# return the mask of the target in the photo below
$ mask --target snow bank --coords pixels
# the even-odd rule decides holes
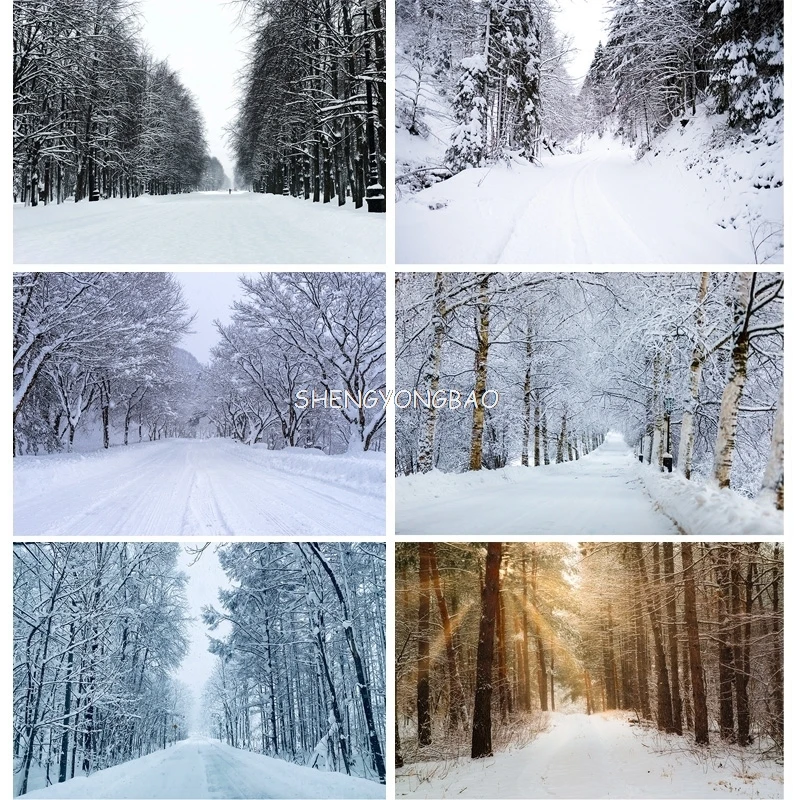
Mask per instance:
[[[704,106],[699,106],[695,116],[689,116],[685,127],[677,119],[641,160],[653,164],[666,161],[665,169],[679,162],[689,173],[697,178],[716,223],[720,228],[742,231],[751,247],[751,263],[783,263],[784,175],[784,114],[765,120],[756,132],[747,132],[730,128],[724,115],[710,113]]]
[[[637,464],[640,476],[657,507],[677,524],[684,534],[697,536],[752,535],[776,537],[782,536],[784,526],[783,513],[762,502],[748,498],[729,489],[720,489],[709,482],[687,480],[677,472],[663,473],[649,465]]]
[[[356,455],[347,454],[330,456],[319,450],[302,448],[287,448],[280,450],[269,450],[266,445],[259,444],[251,448],[261,462],[271,468],[286,474],[314,478],[319,481],[332,482],[338,485],[345,485],[352,490],[357,490],[373,497],[383,498],[385,494],[386,453],[372,451]],[[236,442],[229,443],[236,448]]]
[[[724,117],[708,113],[703,107],[683,127],[677,119],[638,161],[634,150],[610,135],[584,139],[578,152],[553,155],[543,153],[538,167],[511,155],[508,161],[451,175],[444,165],[444,154],[455,125],[445,99],[424,81],[419,89],[420,116],[415,123],[420,135],[409,134],[407,117],[398,113],[397,144],[396,258],[399,263],[512,263],[725,264],[780,263],[783,251],[783,116],[767,121],[758,132],[749,134],[727,128]],[[398,90],[406,108],[417,91],[413,66],[399,61]]]

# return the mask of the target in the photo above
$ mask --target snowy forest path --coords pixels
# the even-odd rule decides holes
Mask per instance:
[[[385,215],[337,208],[334,203],[320,204],[282,196],[245,192],[198,192],[186,194],[74,203],[35,207],[14,206],[14,263],[59,263],[82,264],[115,263],[241,263],[256,264],[308,263],[383,263],[385,259]]]
[[[30,798],[103,798],[110,800],[125,798],[225,798],[229,800],[267,798],[358,798],[385,797],[385,787],[375,782],[336,773],[328,773],[233,748],[216,740],[197,737],[182,741],[138,759],[95,773],[87,778],[78,778],[27,794]]]
[[[278,463],[267,450],[250,448],[227,440],[171,439],[83,455],[73,454],[19,458],[15,466],[14,530],[17,535],[196,535],[296,534],[323,535],[332,533],[383,534],[385,522],[384,499],[329,481],[325,470],[328,466],[335,478],[335,459],[330,465],[321,457],[318,477],[287,472],[283,461],[291,465],[291,452]]]
[[[398,479],[397,487],[396,532],[406,534],[456,534],[539,535],[556,534],[579,535],[609,534],[614,535],[672,535],[678,532],[672,522],[656,510],[636,472],[633,453],[619,434],[609,433],[602,445],[577,461],[531,468],[509,467],[502,470],[473,472],[442,476],[427,474]]]
[[[525,263],[532,264],[573,263],[751,263],[753,256],[747,232],[721,229],[710,199],[704,195],[704,184],[689,173],[651,158],[636,162],[626,150],[596,148],[582,154],[566,154],[546,159],[543,167],[520,163],[468,170],[424,190],[397,206],[397,254],[399,263]]]
[[[599,788],[605,798],[689,798],[719,796],[753,796],[752,776],[746,775],[731,781],[730,766],[712,753],[695,753],[688,741],[680,737],[661,737],[653,731],[628,722],[631,713],[611,712],[588,715],[550,712],[548,729],[527,746],[473,762],[413,791],[404,791],[406,782],[401,776],[397,795],[444,798],[469,796],[487,798],[548,798],[597,797]],[[770,796],[780,796],[782,787],[780,776],[758,776],[779,793]]]

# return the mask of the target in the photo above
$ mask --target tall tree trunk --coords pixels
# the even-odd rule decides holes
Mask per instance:
[[[358,683],[358,689],[370,744],[370,754],[374,763],[380,782],[385,783],[386,775],[385,762],[376,727],[369,682],[367,681],[361,656],[356,644],[352,628],[352,620],[347,601],[331,568],[317,544],[309,543],[310,548],[324,569],[335,591],[345,619],[349,624],[344,626],[345,639],[347,641]]]
[[[477,651],[476,684],[472,731],[471,758],[480,758],[493,755],[492,742],[491,700],[492,690],[494,643],[499,589],[499,574],[502,555],[502,543],[492,542],[487,544],[487,552],[485,570],[485,581],[482,589],[481,610]]]
[[[771,591],[772,619],[771,623],[772,645],[772,675],[770,691],[770,708],[772,713],[771,728],[773,737],[782,754],[784,745],[784,681],[783,648],[783,611],[781,597],[781,589],[783,582],[783,572],[779,565],[779,560],[782,564],[782,553],[780,545],[776,543],[773,547],[773,561]]]
[[[736,288],[733,299],[733,326],[734,330],[733,345],[730,361],[728,382],[723,391],[714,454],[713,475],[720,488],[729,488],[740,405],[746,379],[749,350],[749,319],[748,312],[755,287],[755,273],[749,272],[738,273]]]
[[[504,719],[511,713],[511,695],[508,675],[506,645],[504,593],[501,586],[498,593],[496,630],[497,630],[496,642],[497,646],[497,678],[499,693],[499,703],[501,714]]]
[[[542,414],[542,451],[544,465],[549,465],[550,463],[549,445],[547,427],[547,418],[546,413],[543,409]]]
[[[418,623],[417,644],[417,669],[416,692],[417,720],[417,738],[419,747],[431,745],[430,678],[430,566],[429,560],[431,544],[420,543],[418,547],[419,569]]]
[[[652,590],[658,587],[657,575],[651,588],[648,577],[641,543],[636,543],[634,549],[637,556],[636,560],[640,579],[643,589],[647,613],[650,620],[654,643],[657,685],[657,721],[659,729],[673,733],[672,707],[666,656],[661,631],[661,626]],[[654,544],[654,564],[658,559],[657,544]]]
[[[429,561],[431,580],[442,624],[448,668],[449,690],[449,723],[452,728],[460,728],[465,729],[467,725],[467,711],[465,698],[459,670],[458,657],[455,648],[451,621],[441,583],[436,554],[435,543],[422,545],[430,548]]]
[[[436,272],[434,278],[433,335],[425,366],[423,381],[433,395],[439,390],[441,355],[446,329],[446,311],[444,273]],[[418,471],[424,473],[430,471],[434,465],[434,452],[435,436],[438,413],[435,403],[430,402],[425,411],[425,422],[422,429],[422,436],[419,444]]]
[[[663,552],[664,578],[666,586],[667,637],[668,635],[673,726],[676,733],[682,734],[682,715],[678,651],[677,618],[673,543],[666,541],[662,544]]]
[[[531,380],[532,338],[532,317],[530,312],[527,317],[525,359],[525,374],[523,388],[523,423],[521,460],[522,466],[529,466],[530,429],[531,425]],[[536,434],[536,452],[534,464],[538,466],[538,428]]]
[[[712,558],[714,563],[717,583],[716,595],[717,599],[718,682],[719,692],[719,728],[722,739],[726,741],[734,741],[734,714],[733,710],[734,676],[733,656],[730,639],[731,632],[729,615],[730,589],[730,574],[729,555],[723,548],[722,552],[712,549]]]
[[[693,547],[691,543],[681,542],[681,553],[684,587],[684,606],[690,671],[691,675],[695,740],[699,744],[708,744],[709,740],[707,703],[702,661],[697,613],[693,557]]]
[[[522,689],[523,709],[527,712],[531,712],[531,694],[530,671],[529,644],[529,626],[528,609],[529,605],[528,594],[527,561],[527,544],[523,544],[522,561],[522,578],[523,590],[522,623],[523,667],[523,682]]]
[[[475,358],[475,380],[474,389],[476,400],[476,405],[473,411],[469,467],[471,471],[480,470],[482,465],[482,447],[485,412],[482,402],[482,397],[486,390],[488,369],[489,339],[489,299],[488,294],[490,277],[487,273],[480,283],[479,288],[477,331],[478,337]]]
[[[705,301],[707,294],[710,272],[702,272],[696,301],[697,305],[695,313],[695,342],[690,367],[688,384],[684,401],[684,408],[681,426],[678,460],[682,474],[689,480],[691,474],[695,433],[695,416],[699,402],[699,393],[703,364],[706,356],[704,344]]]
[[[768,498],[773,506],[779,510],[784,510],[784,416],[783,383],[782,381],[773,426],[773,431],[771,439],[770,456],[765,469],[762,485],[762,494]]]

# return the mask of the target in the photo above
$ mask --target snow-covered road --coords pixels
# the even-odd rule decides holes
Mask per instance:
[[[14,263],[125,264],[219,263],[260,264],[298,264],[321,263],[384,264],[386,214],[368,214],[365,208],[358,210],[286,197],[245,192],[201,192],[188,194],[75,203],[35,207],[14,206]]]
[[[396,484],[396,533],[407,534],[480,535],[490,533],[498,535],[670,535],[678,533],[671,521],[656,510],[636,472],[633,454],[620,435],[611,432],[600,447],[577,461],[532,468],[517,467],[453,475],[439,472],[398,478]]]
[[[336,773],[328,773],[233,748],[216,740],[200,738],[192,738],[133,761],[100,771],[87,778],[81,777],[26,794],[29,798],[73,798],[115,800],[119,798],[159,799],[164,798],[184,798],[198,800],[205,798],[245,799],[270,798],[385,798],[385,787],[375,782]]]
[[[750,797],[783,797],[783,777],[781,768],[774,762],[757,761],[755,753],[746,754],[740,759],[708,751],[694,751],[687,740],[677,736],[661,737],[627,721],[630,714],[613,713],[592,715],[552,713],[550,729],[522,749],[498,754],[491,758],[436,765],[432,763],[412,764],[400,771],[397,777],[397,796],[432,798],[594,798],[699,798],[723,796]]]
[[[399,263],[524,263],[528,264],[577,263],[753,263],[753,254],[748,231],[722,228],[717,224],[721,209],[715,196],[706,196],[702,183],[673,163],[651,158],[635,163],[630,151],[614,146],[608,149],[546,158],[544,168],[522,163],[467,170],[407,198],[396,206],[396,254]]]
[[[326,456],[318,451],[287,450],[274,452],[260,446],[250,447],[228,440],[174,439],[84,454],[19,457],[14,460],[14,535],[233,535],[382,535],[385,531],[385,455],[372,453],[360,457]]]

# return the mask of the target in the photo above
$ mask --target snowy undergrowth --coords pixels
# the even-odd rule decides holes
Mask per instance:
[[[637,463],[639,475],[657,508],[676,523],[683,533],[690,535],[761,535],[776,537],[783,536],[783,514],[760,498],[752,499],[729,489],[719,489],[709,482],[688,480],[678,473],[662,473],[650,466]]]
[[[444,778],[458,765],[461,759],[468,758],[471,750],[471,729],[448,731],[440,724],[438,732],[434,729],[432,745],[418,747],[416,740],[416,725],[407,722],[400,727],[401,749],[405,763],[402,773],[405,779],[421,784]],[[549,715],[540,711],[535,711],[530,714],[515,714],[501,725],[494,727],[492,737],[494,751],[498,753],[515,751],[526,747],[549,729]]]
[[[494,756],[475,760],[467,756],[451,761],[446,768],[431,764],[412,764],[396,771],[396,795],[435,798],[530,799],[535,798],[690,798],[724,796],[747,797],[783,797],[783,771],[781,765],[755,751],[715,742],[707,748],[696,747],[690,736],[664,735],[631,719],[631,712],[606,712],[592,715],[549,713],[550,728],[523,748],[503,752],[497,747]]]
[[[395,127],[396,179],[396,197],[399,199],[450,177],[452,173],[444,163],[444,158],[455,123],[448,98],[443,95],[437,86],[426,81],[420,82],[412,66],[398,51],[397,58],[396,91],[397,95],[397,122]],[[418,107],[415,115],[412,107],[415,99]]]
[[[725,115],[712,114],[702,104],[684,127],[678,118],[656,141],[641,159],[652,165],[666,161],[668,167],[679,164],[700,180],[719,227],[746,231],[752,247],[754,263],[781,263],[783,259],[783,162],[784,120],[782,112],[773,118],[765,120],[755,133],[730,128]]]

